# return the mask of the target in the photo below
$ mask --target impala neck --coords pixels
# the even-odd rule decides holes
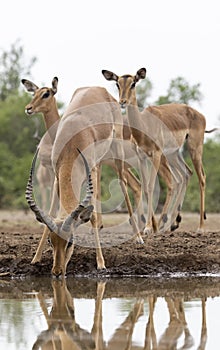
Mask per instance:
[[[133,92],[130,99],[130,105],[134,106],[135,107],[136,106],[138,108],[137,100],[136,95],[136,94],[137,93]]]
[[[131,103],[128,105],[127,106],[127,113],[128,121],[129,125],[132,130],[132,133],[135,138],[136,131],[138,133],[142,130],[142,126],[143,122],[141,116],[137,103],[136,96],[133,99],[133,103]]]
[[[48,111],[43,113],[44,120],[45,124],[45,126],[51,138],[52,142],[54,141],[58,124],[60,120],[60,115],[59,117],[57,106],[55,98],[54,100]]]

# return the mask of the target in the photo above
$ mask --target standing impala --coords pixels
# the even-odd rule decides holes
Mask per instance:
[[[99,196],[99,173],[100,169],[99,164],[107,158],[113,158],[118,173],[128,209],[133,230],[139,242],[143,242],[133,214],[126,187],[127,178],[139,185],[139,191],[136,192],[140,199],[140,186],[124,166],[123,129],[123,124],[122,117],[119,106],[115,99],[103,88],[97,87],[91,87],[81,88],[76,90],[66,111],[60,120],[54,96],[57,90],[58,79],[54,78],[52,82],[52,88],[45,87],[40,89],[33,83],[23,78],[22,82],[28,91],[34,93],[34,97],[31,103],[26,106],[26,113],[29,115],[40,112],[44,114],[45,123],[52,143],[52,151],[51,158],[52,164],[56,177],[53,195],[55,192],[59,194],[59,212],[57,220],[61,220],[76,207],[80,194],[81,187],[84,180],[82,167],[78,167],[78,148],[85,154],[91,168],[94,191],[93,202],[95,209],[91,218],[91,222],[94,229],[97,261],[97,266],[99,270],[105,268],[104,260],[99,239],[97,213],[97,205],[96,200]],[[66,268],[57,263],[56,255],[63,256],[66,254],[67,246],[58,235],[49,234],[54,238],[52,241],[54,252],[54,264],[52,272],[57,276],[65,274]],[[36,262],[40,260],[45,241],[49,231],[47,225],[35,256],[32,262]]]
[[[119,76],[112,72],[107,70],[101,71],[106,79],[115,81],[119,91],[119,102],[122,107],[126,107],[129,124],[133,136],[136,141],[139,148],[139,156],[141,160],[142,170],[142,176],[144,188],[144,192],[148,199],[148,207],[146,232],[152,232],[152,218],[153,214],[152,197],[156,178],[162,158],[165,156],[168,162],[168,171],[173,178],[175,184],[175,177],[179,176],[179,180],[181,187],[176,191],[177,195],[176,204],[171,211],[181,208],[187,183],[189,178],[192,173],[180,156],[179,150],[187,139],[188,149],[199,180],[200,192],[200,217],[199,230],[204,230],[205,208],[205,174],[203,169],[202,160],[203,145],[206,122],[204,116],[194,109],[184,104],[171,104],[156,106],[151,106],[145,109],[141,112],[138,110],[135,87],[138,81],[145,78],[146,74],[146,68],[140,68],[135,75],[125,75]],[[146,166],[147,156],[151,161],[149,180],[146,179]],[[163,213],[162,220],[167,221],[167,213]],[[171,185],[172,190],[174,185]]]
[[[26,113],[30,116],[36,113],[43,113],[45,125],[47,132],[42,139],[40,145],[39,158],[41,163],[50,170],[52,168],[51,159],[51,155],[52,147],[60,119],[55,98],[54,95],[56,94],[57,90],[58,79],[55,77],[52,81],[52,88],[46,87],[39,88],[35,84],[28,80],[24,79],[22,81],[27,91],[34,93],[34,96],[32,100],[26,107]],[[123,125],[123,139],[127,141],[123,143],[126,160],[124,164],[124,175],[128,185],[132,190],[137,211],[138,226],[140,230],[143,226],[143,212],[141,196],[141,187],[140,182],[130,169],[133,164],[136,165],[136,154],[134,144],[132,147],[132,142],[129,142],[131,137],[130,131],[128,125]],[[115,171],[118,172],[114,159],[111,159],[111,154],[106,154],[105,159],[102,160],[102,164],[106,164],[114,168]],[[99,227],[102,227],[101,219],[101,215],[98,215]],[[100,189],[100,185],[98,186],[99,192],[99,202],[101,196]],[[51,215],[55,215],[55,210],[52,210]],[[39,259],[34,259],[33,263],[39,261]],[[138,239],[141,242],[140,236]],[[99,173],[101,172],[101,167],[100,169]]]

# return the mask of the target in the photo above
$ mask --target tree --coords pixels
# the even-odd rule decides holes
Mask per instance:
[[[220,189],[220,184],[219,180],[220,168],[219,158],[220,150],[220,143],[212,140],[208,140],[204,145],[204,150],[203,154],[204,162],[204,168],[206,175],[206,212],[220,212],[220,195],[219,197]],[[184,211],[199,212],[199,201],[198,182],[196,174],[194,173],[190,180],[188,185],[183,207]],[[189,157],[185,159],[186,161],[192,169],[192,165]]]
[[[24,111],[24,107],[29,101],[29,95],[22,93],[24,94],[19,94],[9,95],[5,101],[0,101],[0,140],[6,144],[9,151],[17,157],[21,157],[30,152],[33,153],[36,147],[36,141],[33,137],[36,130],[35,124],[35,120],[38,116],[29,117],[25,115]],[[43,133],[44,127],[42,122],[41,131],[41,136]]]
[[[138,106],[140,110],[141,110],[146,107],[147,103],[147,99],[150,97],[152,90],[152,84],[150,80],[148,79],[144,79],[139,82],[139,83],[136,87],[136,93]]]
[[[24,52],[23,48],[20,44],[20,40],[16,40],[11,46],[10,51],[2,51],[0,57],[0,72],[1,76],[0,85],[0,101],[5,101],[8,96],[18,92],[20,84],[20,79],[22,75],[30,75],[30,71],[33,65],[37,61],[36,57],[31,57],[29,64],[26,63],[24,57]]]
[[[155,103],[155,104],[160,105],[170,103],[181,103],[188,104],[191,102],[200,102],[203,98],[202,94],[200,90],[200,83],[195,84],[191,86],[190,85],[183,77],[178,77],[175,79],[171,80],[168,90],[166,95],[162,96],[161,95]]]
[[[29,101],[29,97],[26,93],[19,91],[21,75],[26,74],[30,74],[30,70],[37,58],[32,58],[29,64],[25,64],[24,52],[22,47],[17,40],[11,47],[9,51],[3,51],[0,57],[0,70],[1,74],[0,87],[0,138],[1,142],[0,153],[1,172],[0,177],[0,207],[25,207],[26,203],[24,195],[27,178],[32,156],[36,148],[36,141],[33,137],[35,129],[34,117],[29,119],[25,116],[24,107]]]

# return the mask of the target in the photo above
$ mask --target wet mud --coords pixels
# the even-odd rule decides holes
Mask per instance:
[[[197,233],[196,228],[199,219],[198,215],[192,215],[186,214],[180,227],[177,231],[160,233],[148,237],[144,236],[144,245],[135,243],[129,224],[122,227],[116,225],[112,228],[109,222],[100,233],[106,267],[106,271],[96,271],[96,254],[93,245],[94,238],[88,226],[76,235],[75,248],[70,262],[67,269],[67,276],[89,276],[93,277],[100,276],[157,276],[187,275],[189,276],[209,274],[220,274],[220,214],[209,214],[206,226],[206,233]],[[44,227],[36,222],[32,214],[22,211],[11,212],[1,211],[0,216],[0,277],[43,276],[50,276],[52,265],[52,249],[48,243],[45,248],[41,262],[34,265],[30,264],[36,250]],[[118,214],[115,214],[115,218],[119,218]],[[113,215],[110,220],[114,220]]]

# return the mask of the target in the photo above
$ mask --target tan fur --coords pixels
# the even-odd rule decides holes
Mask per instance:
[[[164,298],[164,307],[162,311],[162,315],[168,314],[169,321],[164,331],[159,338],[157,334],[157,328],[154,323],[154,311],[157,306],[157,297],[153,295],[147,298],[146,306],[143,298],[138,298],[131,306],[127,305],[128,311],[127,316],[117,328],[112,330],[111,338],[106,343],[103,333],[103,320],[106,320],[102,306],[105,295],[105,291],[108,291],[108,285],[102,281],[97,282],[96,295],[94,295],[94,312],[92,328],[88,331],[82,328],[75,317],[79,310],[75,309],[74,302],[74,297],[68,289],[65,280],[61,281],[56,280],[52,282],[53,297],[51,311],[48,313],[48,294],[44,295],[42,291],[36,294],[37,299],[47,324],[47,329],[41,332],[34,343],[32,349],[53,350],[60,348],[77,350],[82,349],[110,350],[129,349],[135,350],[152,349],[162,350],[167,349],[176,349],[180,341],[183,344],[181,349],[188,349],[192,348],[194,341],[189,328],[185,312],[183,297],[171,293],[171,295]],[[205,298],[201,298],[201,302],[202,316],[201,333],[197,349],[205,350],[207,341],[206,306]],[[141,316],[142,318],[139,327],[143,333],[144,345],[136,345],[133,339],[134,330]],[[143,311],[146,310],[146,315]],[[146,329],[144,329],[146,323]]]
[[[95,299],[93,323],[91,331],[89,332],[81,327],[76,321],[75,316],[76,311],[74,307],[74,300],[69,291],[64,280],[62,282],[58,281],[52,281],[53,293],[53,302],[51,312],[48,313],[45,297],[41,292],[36,295],[47,324],[48,329],[40,333],[31,349],[53,350],[58,349],[71,349],[76,350],[80,349],[97,350],[108,350],[131,349],[132,343],[132,337],[136,323],[143,314],[143,307],[144,301],[141,299],[136,301],[125,319],[113,333],[107,344],[104,340],[103,331],[103,324],[102,303],[105,291],[106,282],[97,282],[97,286]]]
[[[157,106],[151,106],[139,112],[136,99],[135,84],[141,79],[145,78],[146,72],[145,68],[141,68],[134,76],[128,75],[118,76],[114,73],[104,70],[103,74],[107,80],[112,80],[116,81],[119,88],[119,102],[123,107],[127,106],[127,112],[129,124],[133,136],[140,150],[139,157],[143,166],[147,155],[151,160],[149,179],[146,179],[146,168],[142,167],[142,177],[144,190],[145,194],[148,199],[148,207],[146,232],[152,232],[152,219],[154,215],[152,204],[153,197],[152,194],[154,189],[156,176],[159,170],[162,177],[164,177],[169,189],[168,194],[170,198],[174,188],[172,181],[177,184],[179,182],[181,186],[177,192],[184,194],[189,178],[192,173],[190,169],[179,155],[179,149],[184,143],[187,137],[188,148],[194,166],[198,176],[200,188],[200,219],[199,230],[204,230],[205,202],[205,176],[202,163],[202,155],[204,135],[206,123],[204,116],[194,109],[184,104],[172,104]],[[166,201],[162,215],[166,214],[170,199]],[[182,204],[183,196],[176,201],[178,207]],[[171,164],[176,173],[172,175]],[[172,156],[172,159],[168,159]]]
[[[57,109],[54,96],[57,86],[57,82],[55,78],[52,83],[53,89],[45,88],[40,89],[34,84],[26,80],[22,81],[28,91],[34,90],[34,97],[31,103],[26,106],[26,110],[28,114],[34,114],[36,110],[41,111],[40,105],[42,101],[44,118],[48,133],[52,146],[51,162],[56,176],[56,180],[54,185],[53,198],[57,192],[59,194],[60,206],[57,220],[62,221],[77,205],[79,201],[80,193],[85,174],[83,162],[79,160],[78,148],[84,153],[92,171],[93,184],[94,190],[94,200],[100,199],[100,186],[99,182],[100,162],[106,162],[115,168],[122,182],[122,187],[128,207],[130,217],[134,232],[138,239],[142,240],[135,220],[133,214],[126,188],[126,184],[127,180],[134,189],[135,198],[138,205],[140,200],[140,182],[129,172],[129,165],[124,166],[124,150],[120,140],[122,140],[123,122],[118,103],[104,88],[96,87],[89,87],[77,89],[74,94],[61,120],[60,120]],[[53,270],[54,275],[65,274],[67,264],[73,250],[73,247],[67,249],[67,242],[62,240],[56,233],[50,233],[46,227],[39,246],[32,263],[34,263],[40,260],[45,242],[48,234],[50,235],[53,246],[54,257]],[[91,220],[95,233],[95,245],[97,253],[97,265],[100,270],[105,267],[98,235],[98,219],[97,214],[95,211]],[[43,98],[45,93],[50,95],[46,98]],[[54,207],[53,199],[50,207]]]

